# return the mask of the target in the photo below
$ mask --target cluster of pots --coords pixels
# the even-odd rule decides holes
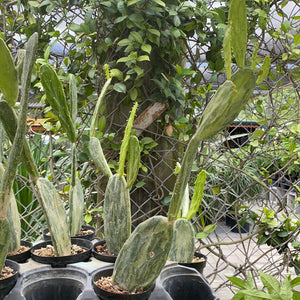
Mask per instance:
[[[188,299],[217,299],[202,274],[206,261],[207,257],[199,253],[194,253],[198,258],[202,258],[201,262],[189,264],[175,264],[178,269],[174,278],[174,267],[163,274],[168,274],[164,280],[159,283],[156,281],[155,285],[143,293],[129,294],[115,294],[99,288],[95,283],[100,278],[112,275],[113,269],[113,264],[116,260],[116,256],[110,255],[106,255],[97,251],[97,246],[106,244],[104,239],[93,244],[95,233],[78,238],[72,237],[70,242],[82,248],[86,251],[73,255],[61,257],[48,257],[36,255],[34,251],[52,244],[50,237],[45,229],[43,233],[44,241],[33,245],[29,242],[21,241],[21,245],[27,246],[29,249],[24,253],[8,256],[5,264],[14,270],[14,275],[6,279],[0,281],[0,300],[25,300],[41,299],[45,300],[50,299],[84,299],[88,300],[101,299],[133,299],[141,300],[147,299],[151,300],[158,299],[183,299],[178,296],[178,291],[174,292],[178,287],[178,282],[171,287],[169,278],[171,273],[176,283],[178,279],[176,276],[181,276],[188,279],[191,275],[185,272],[192,270],[192,280],[194,288],[183,289],[190,294],[194,290],[194,296],[190,295]],[[47,269],[39,268],[34,274],[22,275],[22,282],[25,283],[25,297],[20,294],[16,295],[13,290],[21,290],[13,287],[18,285],[18,279],[20,275],[20,264],[26,263],[30,259],[41,264]],[[82,262],[89,262],[91,257],[95,259],[110,264],[95,271],[91,274],[90,291],[84,278],[88,278],[86,274],[83,270],[74,269],[71,273],[71,268]],[[48,271],[55,272],[54,278],[46,280],[47,284],[42,287],[42,291],[34,292],[32,286],[37,286],[43,277],[47,278]],[[57,295],[53,295],[55,289],[51,287],[51,282],[57,287],[67,280],[70,291],[66,293],[66,287],[60,290]],[[71,279],[58,280],[59,276],[64,276],[72,273]],[[199,291],[195,291],[200,287],[206,291],[202,292],[203,298],[199,297]],[[195,277],[200,282],[195,286]],[[77,279],[72,280],[75,275],[79,274]],[[75,284],[74,288],[69,287]],[[74,294],[71,298],[70,293]],[[45,293],[48,295],[46,298]]]

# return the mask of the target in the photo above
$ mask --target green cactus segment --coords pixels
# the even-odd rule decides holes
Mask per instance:
[[[70,234],[67,226],[64,226],[67,224],[67,220],[63,203],[58,194],[54,186],[48,179],[44,178],[39,178],[37,181],[37,188],[38,188],[40,204],[44,212],[51,237],[56,256],[66,256],[71,254],[71,247]]]
[[[5,101],[1,101],[0,99],[0,118],[7,135],[11,142],[12,143],[14,139],[16,133],[17,125],[17,117],[13,108],[9,106],[9,104]],[[23,148],[23,152],[21,156],[21,161],[24,166],[34,181],[38,178],[39,175],[38,170],[35,163],[27,140],[25,140],[24,143]]]
[[[21,80],[22,75],[23,71],[24,63],[26,52],[26,50],[24,49],[20,49],[20,51],[19,49],[17,53],[16,66],[16,72],[17,70],[18,79]]]
[[[6,255],[7,257],[8,247],[9,243],[8,242],[10,239],[10,231],[9,224],[7,219],[1,220],[0,221],[0,273],[5,263]]]
[[[71,184],[70,193],[70,200],[69,198],[70,206],[70,213],[69,217],[70,227],[70,235],[73,236],[80,232],[81,227],[83,220],[84,197],[84,195],[82,187],[79,179],[76,176],[75,180],[75,184],[73,187]]]
[[[76,127],[77,109],[78,102],[77,95],[77,89],[75,77],[72,73],[70,76],[69,82],[70,96],[71,114],[71,118],[74,125],[75,130],[76,128]]]
[[[51,106],[57,115],[60,121],[62,126],[66,133],[70,141],[74,143],[76,140],[75,132],[75,128],[72,120],[66,99],[62,84],[53,68],[48,64],[43,64],[40,69],[40,77],[42,85],[46,94],[46,98],[48,102]]]
[[[28,41],[27,46],[22,77],[21,99],[20,104],[20,111],[18,120],[16,133],[14,138],[3,177],[0,193],[0,219],[2,220],[6,218],[8,208],[10,200],[11,195],[12,187],[16,173],[17,167],[21,157],[24,141],[25,140],[27,111],[28,101],[28,95],[29,89],[31,82],[31,73],[34,62],[34,57],[36,52],[37,42],[37,34],[33,34]]]
[[[131,131],[133,124],[137,108],[138,104],[137,102],[136,102],[133,107],[126,125],[124,136],[122,142],[120,149],[119,167],[118,172],[120,179],[124,174],[124,169],[127,153],[129,142]]]
[[[14,64],[13,59],[9,50],[2,38],[0,38],[0,90],[3,94],[5,99],[9,104],[10,106],[14,106],[18,98],[19,91],[18,84],[17,72]]]
[[[206,174],[205,170],[202,170],[198,175],[195,183],[193,197],[192,195],[192,200],[190,206],[187,216],[186,215],[187,220],[191,220],[195,215],[197,213],[202,202],[203,195],[205,183],[206,181]]]
[[[118,255],[114,268],[113,277],[113,283],[131,292],[141,288],[145,290],[154,284],[155,280],[159,275],[167,260],[171,245],[172,238],[173,224],[168,222],[167,218],[160,216],[154,216],[138,225],[125,243]]]
[[[237,64],[239,68],[243,68],[244,66],[247,47],[247,9],[246,5],[245,0],[232,0],[230,4],[229,15],[229,21],[231,24],[231,32],[230,36],[231,44],[234,56]]]
[[[90,137],[95,137],[96,131],[96,126],[98,118],[100,111],[101,105],[107,90],[110,84],[112,79],[110,78],[108,78],[108,79],[105,83],[98,98],[94,112],[92,118],[90,132]]]
[[[179,219],[174,222],[173,229],[173,235],[171,247],[169,255],[169,259],[176,262],[183,263],[188,263],[192,261],[194,256],[195,246],[195,232],[192,225],[188,220],[184,219]]]
[[[232,75],[232,81],[227,80],[220,86],[211,100],[205,109],[202,116],[195,135],[197,141],[202,141],[212,137],[219,132],[227,127],[238,115],[240,111],[249,100],[252,94],[256,84],[256,78],[251,69],[241,69]]]
[[[140,146],[138,138],[135,136],[130,136],[128,148],[127,159],[127,165],[126,169],[127,171],[126,178],[127,184],[127,188],[131,188],[135,181],[137,177],[139,169],[140,159]]]
[[[239,69],[232,77],[232,81],[227,80],[224,84],[220,86],[207,106],[204,111],[197,129],[195,133],[192,137],[188,145],[182,162],[182,166],[176,180],[171,201],[169,208],[168,217],[169,221],[175,221],[181,206],[181,200],[184,194],[185,189],[189,179],[192,166],[198,150],[198,142],[211,138],[216,134],[227,127],[238,115],[240,111],[249,100],[252,94],[256,84],[256,78],[251,70],[245,69]]]
[[[124,177],[120,178],[118,174],[116,174],[110,177],[106,188],[104,200],[104,212],[103,216],[104,224],[104,234],[108,250],[112,254],[117,255],[125,242],[129,236],[131,232],[131,220],[130,197],[129,192],[126,186],[127,185]]]
[[[11,237],[9,243],[8,252],[12,252],[16,251],[20,248],[21,234],[21,224],[18,209],[17,202],[12,192],[10,202],[8,209],[7,215],[7,219],[10,225]]]
[[[99,139],[95,137],[91,137],[89,143],[89,152],[92,159],[95,164],[96,164],[97,168],[107,176],[110,177],[113,175],[109,167],[106,159],[103,152]]]
[[[11,192],[11,196],[7,213],[7,220],[8,220],[11,233],[9,243],[8,252],[11,252],[19,249],[20,247],[21,233],[21,224],[16,200],[13,194],[13,192]],[[4,172],[4,168],[1,162],[0,163],[0,186],[2,181],[2,180]]]

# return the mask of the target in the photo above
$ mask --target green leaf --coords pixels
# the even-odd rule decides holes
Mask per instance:
[[[231,59],[231,27],[229,24],[226,29],[223,41],[223,48],[224,54],[225,68],[228,80],[231,80],[231,72],[232,74],[231,64],[232,60]]]
[[[290,281],[288,277],[287,276],[284,280],[280,289],[279,292],[280,297],[284,300],[287,299],[292,299],[293,295],[293,293]],[[274,294],[276,294],[275,292]]]
[[[196,234],[196,239],[202,239],[207,237],[208,235],[208,234],[204,232],[200,232]]]
[[[127,39],[123,39],[118,42],[118,45],[121,46],[127,46],[132,42],[130,40],[126,38]]]
[[[267,76],[269,73],[270,68],[271,64],[271,61],[269,56],[266,56],[263,62],[259,75],[257,79],[256,84],[260,84]]]
[[[134,40],[138,43],[141,44],[143,43],[143,39],[141,35],[137,32],[136,31],[132,31],[131,33],[130,31],[130,37],[134,38],[132,39]]]
[[[166,5],[163,1],[159,0],[153,0],[153,2],[154,2],[161,6],[165,7]]]
[[[245,0],[232,0],[230,5],[229,14],[229,22],[231,22],[231,44],[233,53],[237,64],[239,68],[244,68],[246,50],[247,46],[247,16],[246,5]]]
[[[273,300],[273,299],[272,295],[269,295],[264,292],[264,291],[248,289],[245,289],[245,290],[238,291],[248,297],[247,298],[247,299],[256,300],[264,299],[268,299]]]
[[[187,220],[191,220],[193,217],[197,212],[200,206],[202,201],[204,188],[206,180],[206,174],[205,170],[202,170],[198,175],[195,183],[194,192],[189,210],[187,216]]]
[[[272,276],[261,271],[259,271],[260,277],[262,281],[262,282],[269,292],[270,294],[273,293],[278,293],[279,295],[280,289],[280,284],[278,280]]]
[[[208,234],[209,234],[213,232],[217,227],[217,224],[210,224],[206,226],[205,225],[204,232]]]
[[[85,219],[85,223],[88,224],[92,221],[93,218],[92,217],[90,214],[86,214],[84,218]]]
[[[128,7],[137,3],[141,1],[142,0],[129,0],[127,3],[127,7]]]
[[[226,276],[229,281],[234,285],[240,288],[244,289],[246,288],[246,284],[245,281],[240,278],[236,277],[233,276],[233,277]]]
[[[126,93],[127,89],[125,84],[121,83],[116,83],[115,85],[114,83],[113,89],[118,92],[122,93]]]
[[[292,280],[291,281],[291,286],[292,288],[300,285],[300,276],[297,277]]]
[[[148,33],[149,31],[150,33],[159,37],[160,37],[160,31],[159,31],[155,29],[148,29]]]
[[[143,45],[142,44],[141,48],[143,51],[149,54],[150,54],[152,49],[151,45],[147,44]]]
[[[142,61],[150,61],[150,59],[148,55],[142,55],[138,57],[137,60],[137,61],[141,62]]]
[[[130,92],[129,94],[132,101],[135,101],[137,98],[138,94],[138,90],[135,88],[133,88]]]
[[[114,78],[115,76],[118,80],[122,80],[123,78],[123,73],[118,69],[112,69],[111,68],[110,73]]]

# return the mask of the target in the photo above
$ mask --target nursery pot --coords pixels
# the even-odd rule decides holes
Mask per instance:
[[[20,274],[19,273],[19,266],[17,262],[7,259],[5,261],[5,265],[13,269],[14,270],[14,274],[12,276],[2,280],[0,280],[0,300],[4,299],[4,298],[10,291],[15,285]]]
[[[92,285],[95,292],[99,299],[106,300],[112,299],[117,300],[148,300],[155,287],[155,284],[147,290],[145,292],[136,294],[120,294],[109,292],[105,290],[102,289],[95,284],[96,281],[102,277],[105,277],[112,276],[113,270],[113,266],[110,266],[99,269],[92,275]]]
[[[47,241],[39,243],[31,248],[31,258],[35,261],[44,264],[49,264],[53,267],[66,267],[67,264],[70,264],[80,262],[84,262],[89,261],[90,255],[91,257],[92,246],[92,242],[88,240],[84,239],[75,238],[71,238],[71,243],[77,245],[85,250],[84,252],[77,254],[67,256],[53,257],[40,256],[33,253],[37,249],[38,249],[46,247],[48,245],[52,245],[52,241]]]
[[[206,265],[207,259],[208,258],[204,255],[198,252],[196,252],[195,251],[194,256],[198,258],[204,259],[203,261],[187,263],[177,263],[180,265],[187,267],[196,269],[199,273],[203,273],[203,271]]]
[[[205,277],[194,269],[179,265],[169,265],[163,269],[160,275],[159,279],[162,286],[170,295],[171,299],[176,300],[216,300],[218,299],[206,280]]]
[[[96,249],[96,247],[100,245],[102,246],[107,243],[106,242],[105,240],[100,240],[100,241],[95,243],[93,246],[92,250],[93,256],[97,259],[101,261],[113,263],[115,263],[117,256],[113,255],[103,254],[105,253],[99,253]]]
[[[7,258],[11,260],[15,261],[19,263],[23,263],[27,262],[27,261],[31,256],[31,251],[32,243],[30,242],[21,240],[20,244],[21,246],[25,246],[29,248],[29,249],[21,253],[16,254],[12,255],[8,255]]]
[[[77,269],[72,267],[55,269],[46,267],[46,266],[38,270],[33,270],[28,272],[24,274],[22,282],[20,289],[20,294],[24,295],[27,300],[73,300],[78,299],[79,295],[83,292],[87,284],[88,274],[82,270]]]
[[[82,225],[82,229],[90,230],[94,231],[91,233],[86,235],[82,235],[78,236],[77,235],[71,238],[78,238],[90,240],[93,240],[95,236],[95,228],[91,226],[87,225]],[[49,234],[49,230],[50,229],[46,228],[42,231],[44,241],[50,241],[51,239],[51,235]]]

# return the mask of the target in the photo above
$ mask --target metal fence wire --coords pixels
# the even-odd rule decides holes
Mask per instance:
[[[231,299],[234,290],[226,277],[240,275],[243,279],[249,271],[254,277],[262,270],[282,280],[288,274],[295,274],[295,269],[299,267],[299,228],[295,224],[300,214],[299,190],[300,186],[299,174],[300,168],[299,123],[300,119],[299,82],[291,73],[300,67],[299,58],[292,61],[280,60],[291,41],[270,36],[262,36],[257,31],[257,38],[262,57],[270,54],[274,76],[270,76],[256,89],[252,100],[231,125],[216,137],[200,144],[190,184],[190,195],[193,195],[193,183],[200,169],[206,170],[207,180],[199,213],[193,220],[198,237],[196,248],[208,257],[204,274],[220,299]],[[143,149],[141,153],[141,166],[136,183],[130,191],[133,226],[154,215],[167,213],[175,178],[174,171],[176,164],[183,156],[188,140],[189,123],[185,119],[173,120],[164,127],[165,116],[163,112],[150,126],[138,133]],[[67,8],[59,2],[53,1],[51,5],[42,7],[50,12],[41,16],[37,10],[38,1],[20,5],[3,1],[2,12],[6,11],[6,21],[4,14],[0,25],[8,40],[16,49],[23,46],[24,35],[8,21],[25,13],[36,19],[31,26],[37,26],[42,36],[48,29],[53,32],[55,43],[51,44],[49,61],[59,68],[73,49],[79,55],[88,49],[88,45],[68,43],[65,37],[71,35],[72,24],[83,24],[86,20],[86,2],[77,2]],[[102,203],[105,191],[106,181],[88,158],[87,148],[88,128],[95,101],[95,94],[80,111],[81,138],[77,145],[80,150],[78,157],[80,176],[85,192],[85,220],[97,227],[97,237],[102,238]],[[51,176],[67,205],[66,189],[70,173],[69,144],[64,137],[45,130],[37,131],[31,123],[27,136],[32,152],[42,174]],[[22,223],[22,238],[37,241],[45,227],[45,221],[26,171],[20,164],[14,188]],[[115,167],[122,135],[130,109],[127,98],[118,97],[110,109],[103,140],[103,148],[111,165]],[[268,28],[278,32],[281,25],[289,23],[293,28],[299,30],[299,3],[288,1],[288,10],[281,14],[275,9],[268,12]],[[206,46],[198,46],[196,37],[191,37],[187,62],[192,63],[193,53],[199,52],[198,63],[202,78],[197,88],[209,85],[212,75],[205,60]],[[35,120],[45,118],[46,105],[41,100],[41,96],[35,88],[29,107],[29,118]],[[154,101],[145,99],[139,106],[137,116],[141,115]],[[225,79],[220,76],[214,83],[206,99],[200,98],[202,102],[210,99],[213,90]],[[192,130],[201,116],[201,111],[194,110]],[[2,148],[9,152],[9,145],[3,137]],[[213,7],[217,3],[206,1],[207,8]],[[189,80],[186,84],[187,90],[193,87]],[[28,26],[26,19],[20,26]],[[81,61],[82,66],[87,62]]]

